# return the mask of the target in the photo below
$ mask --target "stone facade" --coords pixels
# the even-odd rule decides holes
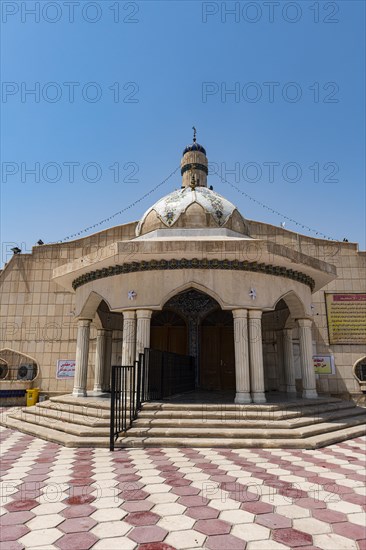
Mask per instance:
[[[109,365],[133,361],[137,353],[150,344],[150,317],[178,293],[192,289],[205,293],[217,302],[222,310],[232,311],[235,338],[236,402],[263,402],[265,390],[293,391],[302,389],[304,397],[314,397],[316,393],[314,372],[310,372],[312,354],[333,354],[335,362],[336,374],[316,376],[317,391],[338,395],[357,394],[361,388],[353,373],[353,365],[365,356],[365,345],[329,345],[325,298],[325,292],[365,293],[366,253],[359,251],[356,243],[330,241],[309,237],[267,224],[243,218],[235,207],[225,202],[229,217],[220,226],[220,204],[206,187],[206,156],[203,148],[195,143],[185,153],[182,168],[184,196],[201,186],[212,203],[213,211],[194,198],[186,210],[182,209],[173,228],[166,228],[157,212],[161,206],[149,209],[142,225],[135,222],[115,227],[75,241],[34,247],[31,254],[15,254],[0,273],[1,308],[1,356],[11,369],[4,380],[0,380],[0,388],[16,387],[16,369],[19,362],[19,353],[24,355],[24,362],[37,364],[37,375],[32,384],[46,393],[84,395],[86,390],[109,390]],[[75,360],[78,364],[75,379],[56,379],[57,360]],[[238,340],[244,329],[249,341]]]
[[[58,359],[75,359],[76,350],[77,324],[75,320],[75,293],[59,287],[52,279],[53,269],[81,256],[90,260],[97,258],[100,249],[112,245],[115,241],[131,239],[134,235],[136,223],[112,228],[90,236],[67,243],[38,246],[34,247],[31,254],[14,255],[5,266],[0,275],[1,328],[0,349],[7,349],[20,352],[36,362],[40,368],[34,384],[47,394],[68,393],[73,389],[73,380],[56,380],[56,364]],[[122,319],[113,332],[113,350],[112,363],[121,362]],[[92,376],[94,371],[97,330],[96,326],[91,326],[91,343],[89,351],[89,364]],[[6,359],[11,365],[11,358],[16,369],[15,361],[7,354]],[[8,387],[0,379],[0,387]],[[16,371],[11,376],[16,379]]]
[[[104,231],[72,242],[34,247],[31,254],[22,254],[13,256],[1,273],[1,349],[9,349],[23,354],[36,361],[40,370],[34,383],[46,393],[69,393],[73,387],[73,380],[55,380],[57,359],[74,359],[76,350],[77,324],[75,320],[76,297],[74,291],[63,289],[52,280],[54,269],[80,257],[95,259],[98,255],[98,251],[118,241],[126,241],[134,237],[136,222]],[[325,292],[365,292],[366,268],[366,253],[358,250],[357,244],[323,240],[301,235],[267,224],[247,220],[253,238],[266,239],[336,266],[337,278],[312,295],[314,328],[313,340],[316,353],[334,353],[336,374],[319,376],[318,383],[321,390],[333,394],[358,393],[359,385],[353,374],[352,366],[365,355],[365,345],[329,345],[325,304]],[[276,349],[278,336],[275,331],[267,331],[266,337],[269,344],[264,344],[265,369],[276,371]],[[89,353],[89,377],[88,388],[93,389],[97,327],[92,323]],[[113,332],[113,345],[112,364],[121,362],[122,344],[122,321]],[[296,354],[298,336],[295,329],[294,338]],[[135,286],[136,275],[131,277],[131,285]],[[252,258],[259,260],[256,256],[253,247]],[[220,280],[220,272],[215,272]]]

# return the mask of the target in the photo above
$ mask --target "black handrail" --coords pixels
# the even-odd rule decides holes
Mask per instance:
[[[193,357],[167,352],[145,348],[144,353],[139,353],[139,359],[131,366],[112,365],[111,396],[110,441],[110,451],[114,450],[116,440],[129,429],[136,418],[143,402],[162,399],[171,395],[193,390],[195,386],[195,365]]]
[[[135,386],[136,384],[136,366],[128,366],[114,365],[112,368],[111,395],[111,409],[110,432],[110,451],[114,450],[114,444],[121,433],[125,433],[131,425],[137,414],[137,407]]]
[[[171,352],[164,352],[152,349],[145,349],[144,359],[145,367],[148,372],[148,384],[147,399],[150,401],[156,399],[162,399],[172,395],[194,390],[195,388],[195,362],[194,357],[190,356],[182,355]]]

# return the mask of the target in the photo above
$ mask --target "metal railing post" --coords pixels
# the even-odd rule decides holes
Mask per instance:
[[[110,428],[110,446],[109,444],[110,451],[114,451],[114,428],[115,406],[115,395],[116,373],[116,368],[112,367],[111,391],[111,407]]]

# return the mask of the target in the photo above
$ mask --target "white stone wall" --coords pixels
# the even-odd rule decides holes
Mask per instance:
[[[73,314],[75,309],[75,294],[63,289],[51,280],[53,269],[84,255],[96,256],[100,248],[119,240],[125,240],[133,237],[135,224],[129,224],[107,230],[95,235],[67,243],[41,246],[33,248],[32,254],[21,254],[13,256],[0,274],[0,350],[5,348],[28,355],[37,362],[39,369],[38,375],[33,383],[33,387],[39,387],[42,391],[52,393],[68,393],[72,391],[73,380],[56,380],[56,364],[59,359],[75,360],[77,329]],[[89,386],[92,387],[94,368],[96,329],[92,325],[89,353]],[[0,387],[9,388],[8,381],[0,381]],[[120,339],[121,335],[116,334],[116,345],[121,344]]]
[[[329,345],[325,298],[325,292],[343,292],[347,293],[360,292],[366,293],[366,251],[359,251],[357,243],[338,242],[312,238],[287,231],[281,228],[258,222],[249,222],[252,237],[261,237],[282,244],[303,253],[336,266],[337,270],[337,279],[327,285],[322,289],[314,294],[312,298],[315,328],[312,333],[317,354],[334,354],[336,371],[335,375],[319,375],[317,382],[319,387],[322,391],[338,394],[356,393],[360,391],[358,381],[354,378],[352,369],[355,362],[365,356],[366,350],[366,345]]]

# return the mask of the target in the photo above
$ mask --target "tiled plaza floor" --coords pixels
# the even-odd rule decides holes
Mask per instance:
[[[1,428],[2,471],[1,550],[26,549],[60,550],[118,549],[162,550],[204,548],[215,550],[264,550],[287,549],[366,550],[365,517],[365,438],[359,438],[315,451],[285,450],[172,449],[168,448],[134,449],[111,452],[104,449],[70,449],[10,430]]]

